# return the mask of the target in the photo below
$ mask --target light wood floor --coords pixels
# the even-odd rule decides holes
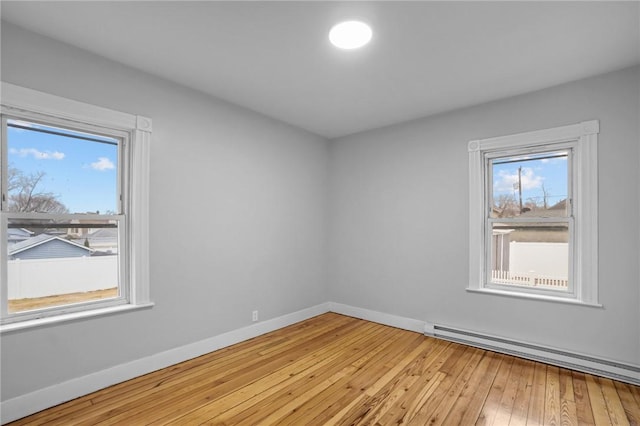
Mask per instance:
[[[328,313],[271,333],[111,387],[22,419],[12,425],[74,425],[78,424],[123,425],[171,424],[182,425],[214,424],[235,425],[393,425],[397,424],[422,425],[640,425],[640,387],[430,338],[418,334],[335,314]]]

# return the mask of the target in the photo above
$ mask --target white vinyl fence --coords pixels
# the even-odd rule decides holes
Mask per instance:
[[[551,277],[568,277],[569,250],[568,243],[527,242],[510,242],[510,259],[509,270],[513,272],[517,271],[528,272],[535,272],[541,275]]]
[[[27,298],[33,298],[106,289],[117,287],[118,283],[118,256],[101,256],[97,257],[86,257],[22,260],[8,260],[8,299],[13,300]]]
[[[509,242],[509,271],[492,270],[492,282],[503,284],[513,284],[518,285],[548,287],[558,289],[568,289],[568,272],[569,250],[567,243],[525,242]]]
[[[563,277],[551,277],[539,275],[538,273],[532,272],[520,272],[502,271],[492,270],[492,282],[502,284],[512,284],[528,286],[552,287],[553,288],[564,289],[568,288],[568,279]]]

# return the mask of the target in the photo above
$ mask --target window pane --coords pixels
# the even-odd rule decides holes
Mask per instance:
[[[567,223],[526,222],[528,223],[492,223],[490,282],[497,284],[535,287],[562,291],[568,291],[569,251],[569,229]]]
[[[10,219],[7,230],[8,238],[8,311],[12,313],[117,297],[119,293],[118,236],[118,222],[114,220],[74,220],[63,223],[54,223],[49,220],[26,220]]]
[[[8,211],[24,212],[71,213],[118,213],[118,195],[118,140],[113,138],[42,125],[35,123],[8,119],[7,130],[8,175]]]
[[[492,181],[490,187],[490,217],[494,218],[509,217],[566,217],[568,213],[567,205],[568,193],[568,151],[561,151],[529,155],[514,156],[493,159],[489,162],[491,171]]]

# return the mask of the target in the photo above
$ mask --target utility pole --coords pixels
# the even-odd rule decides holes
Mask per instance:
[[[522,198],[522,188],[521,177],[522,167],[521,165],[518,169],[518,183],[519,201],[519,205],[520,213],[524,212],[523,211]]]

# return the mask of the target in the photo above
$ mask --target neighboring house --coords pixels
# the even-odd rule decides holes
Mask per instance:
[[[519,274],[536,271],[542,275],[555,276],[566,279],[567,275],[568,243],[569,234],[567,229],[556,225],[543,222],[511,222],[501,224],[497,223],[493,230],[491,265],[493,272],[505,273],[509,272]],[[566,217],[567,201],[565,199],[543,211],[525,211],[517,217],[522,218],[533,218],[542,216],[547,218]]]
[[[100,228],[85,236],[85,240],[80,239],[81,242],[87,241],[90,248],[105,253],[117,253],[118,249],[118,228]]]
[[[568,232],[557,226],[550,226],[546,223],[521,223],[514,227],[512,223],[509,227],[515,230],[510,235],[510,241],[515,242],[543,242],[568,243]],[[540,210],[536,211],[525,211],[518,217],[523,218],[540,217],[541,215],[548,218],[561,217],[566,217],[567,201],[568,200],[564,199],[545,210],[541,214]]]
[[[64,239],[54,235],[42,234],[15,244],[9,248],[9,260],[24,259],[70,258],[75,257],[91,256],[94,250]]]
[[[87,225],[95,224],[95,220],[85,219],[87,220],[79,219],[75,219],[70,222],[71,226],[66,229],[66,235],[71,238],[76,239],[83,238],[100,228],[92,228]],[[95,214],[100,212],[85,212],[88,214]],[[75,227],[72,225],[78,225]]]
[[[42,234],[59,236],[63,239],[65,237],[67,233],[65,229],[63,227],[62,229],[58,228],[45,228],[41,231],[35,233],[39,235]]]
[[[503,239],[505,234],[509,236],[507,242],[560,242],[564,243],[568,242],[568,232],[561,227],[555,226],[542,222],[522,222],[518,223],[495,223],[493,237],[500,235]],[[516,218],[530,218],[543,217],[547,218],[562,217],[566,217],[567,201],[565,199],[550,207],[541,213],[541,210],[534,211],[526,210]]]
[[[23,228],[8,228],[8,245],[11,246],[16,243],[27,240],[33,236],[34,232],[28,230]]]

